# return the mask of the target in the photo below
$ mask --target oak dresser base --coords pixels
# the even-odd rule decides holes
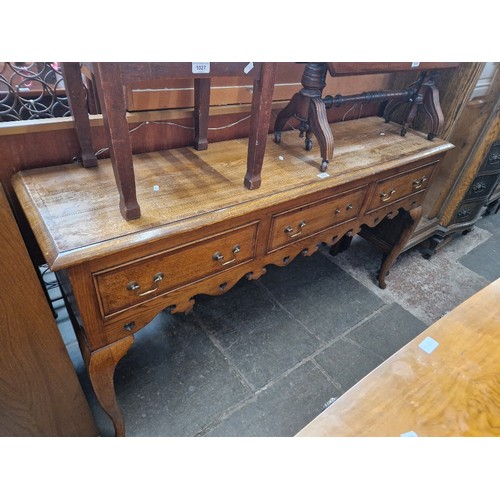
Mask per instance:
[[[390,228],[392,217],[403,217],[403,225],[384,247],[385,258],[379,273],[379,285],[384,288],[387,273],[406,244],[422,213],[422,203],[438,161],[452,145],[439,139],[429,142],[424,135],[410,131],[402,138],[399,125],[372,118],[333,124],[336,138],[336,156],[328,173],[317,174],[318,153],[304,151],[302,141],[291,132],[283,132],[280,144],[275,144],[269,135],[262,173],[263,181],[259,191],[246,190],[240,183],[246,169],[246,141],[238,140],[212,144],[208,150],[200,151],[188,148],[136,155],[134,159],[138,197],[141,203],[142,218],[131,221],[124,220],[118,209],[116,188],[110,161],[101,161],[96,169],[86,169],[72,164],[20,172],[13,179],[15,190],[49,265],[59,278],[97,398],[114,423],[116,435],[125,435],[124,420],[116,400],[113,381],[115,367],[131,346],[134,336],[162,310],[168,309],[173,313],[191,311],[197,294],[222,295],[243,278],[258,279],[269,265],[287,266],[297,255],[312,255],[321,243],[332,245],[332,253],[341,250],[353,235],[358,234],[382,241],[375,229],[382,223]]]

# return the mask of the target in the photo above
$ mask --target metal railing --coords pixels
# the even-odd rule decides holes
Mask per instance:
[[[59,63],[55,62],[0,62],[0,121],[11,121],[30,120],[68,116],[71,114],[66,96],[64,81]]]

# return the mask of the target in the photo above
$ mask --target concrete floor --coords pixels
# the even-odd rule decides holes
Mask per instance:
[[[344,392],[432,323],[492,281],[500,277],[500,213],[481,219],[472,232],[464,236],[459,234],[427,261],[417,247],[400,256],[391,270],[385,291],[377,287],[375,280],[382,254],[357,236],[348,251],[332,258],[324,248],[311,257],[299,257],[286,268],[268,266],[268,272],[258,281],[241,280],[231,291],[220,297],[198,296],[193,312],[187,316],[161,313],[137,335],[129,352],[118,365],[115,375],[116,394],[123,411],[127,436],[292,436]],[[66,310],[59,301],[54,304],[59,313],[58,324],[102,435],[112,436],[112,424],[95,400]]]

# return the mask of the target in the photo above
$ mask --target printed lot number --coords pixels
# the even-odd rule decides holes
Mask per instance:
[[[197,74],[205,74],[210,73],[210,64],[209,62],[203,63],[197,62],[193,62],[192,65],[192,73]]]

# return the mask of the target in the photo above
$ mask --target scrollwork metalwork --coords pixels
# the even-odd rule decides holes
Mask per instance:
[[[460,219],[466,218],[472,214],[472,211],[469,209],[462,209],[457,213],[457,217]]]
[[[69,116],[70,112],[62,75],[59,64],[55,62],[2,62],[0,66],[0,121],[14,121]]]
[[[489,155],[488,159],[488,163],[491,165],[495,165],[500,163],[500,153],[493,153]]]
[[[473,193],[476,194],[481,192],[487,189],[487,186],[485,182],[483,181],[478,181],[473,184],[472,189]]]

